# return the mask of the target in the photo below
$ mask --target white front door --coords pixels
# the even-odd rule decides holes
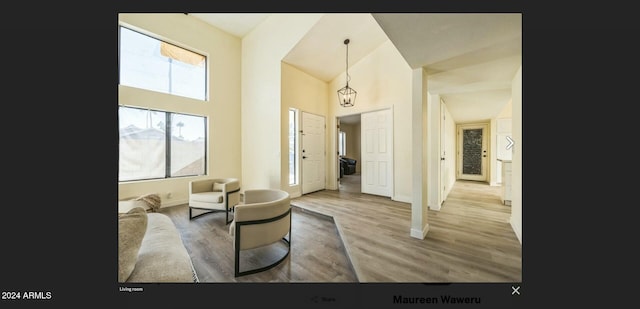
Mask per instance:
[[[393,190],[393,132],[392,113],[391,109],[386,109],[378,111],[365,113],[361,114],[361,129],[362,133],[361,146],[361,192],[365,193],[391,197]]]
[[[302,111],[301,124],[302,129],[301,133],[302,183],[302,194],[305,194],[325,189],[325,117],[303,112]]]
[[[457,136],[458,144],[457,154],[458,160],[458,179],[482,181],[486,181],[487,177],[486,173],[487,167],[487,124],[470,124],[468,125],[462,125],[458,126],[458,132]]]

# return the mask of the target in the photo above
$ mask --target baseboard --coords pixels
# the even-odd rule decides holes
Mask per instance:
[[[441,205],[438,205],[434,206],[430,205],[428,206],[430,210],[439,211],[441,210]]]
[[[429,224],[427,224],[422,231],[415,229],[412,228],[409,236],[420,239],[424,239],[429,229]]]
[[[521,245],[522,245],[522,236],[520,230],[521,232],[521,226],[519,229],[517,223],[515,222],[513,217],[511,217],[509,222],[512,227],[512,228],[516,235]]]
[[[161,208],[176,206],[186,204],[188,203],[188,200],[184,199],[172,199],[170,200],[162,200],[161,203]]]

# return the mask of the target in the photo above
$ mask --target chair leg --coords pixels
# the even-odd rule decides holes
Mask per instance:
[[[240,269],[239,265],[240,253],[240,238],[238,234],[239,230],[239,226],[240,225],[236,224],[235,228],[235,232],[234,243],[235,241],[234,250],[234,277],[236,277],[240,276]]]
[[[229,220],[229,212],[234,208],[229,208],[229,196],[234,193],[238,192],[241,189],[237,189],[237,190],[231,192],[227,192],[226,195],[225,199],[226,219],[226,225],[230,224],[233,220]]]
[[[287,246],[287,250],[285,254],[278,260],[268,265],[261,267],[240,272],[240,258],[239,243],[235,249],[234,273],[234,277],[238,277],[257,273],[265,271],[275,267],[279,265],[290,255],[291,249],[290,238],[291,240],[291,235],[289,235],[289,240],[283,237],[280,241]]]
[[[226,192],[226,195],[224,200],[225,202],[225,209],[223,210],[219,210],[207,211],[209,212],[199,214],[195,216],[192,215],[192,209],[193,208],[189,207],[189,219],[191,220],[207,213],[224,211],[225,213],[225,224],[228,225],[233,221],[233,219],[229,220],[229,212],[234,210],[233,209],[229,207],[229,195],[237,192],[241,189],[237,189],[234,191],[230,192]]]
[[[238,277],[256,273],[268,270],[278,265],[282,262],[288,257],[289,257],[291,252],[292,228],[291,224],[292,220],[291,209],[289,211],[280,216],[280,218],[289,213],[289,228],[288,239],[284,237],[280,239],[287,247],[286,254],[278,260],[266,266],[248,270],[240,272],[240,252],[241,226],[244,225],[257,224],[255,223],[260,221],[246,222],[236,222],[234,240],[235,245],[234,246],[234,277]],[[279,219],[277,216],[275,219]],[[275,221],[274,219],[269,221]]]
[[[200,208],[195,208],[198,209],[205,211],[194,216],[192,213],[192,209],[194,208],[189,207],[189,220],[192,220],[207,214],[213,213],[217,213],[224,212],[224,210],[212,210]]]
[[[229,218],[229,213],[231,212],[235,213],[234,210],[236,208],[229,208],[231,209],[227,209],[226,214],[226,223],[227,225],[231,223],[232,222],[235,217],[235,216],[234,214],[234,218],[230,219]]]

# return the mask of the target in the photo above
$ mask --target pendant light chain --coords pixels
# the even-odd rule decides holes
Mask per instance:
[[[348,88],[348,84],[350,80],[350,77],[348,71],[348,60],[349,52],[348,54],[349,48],[348,49],[349,40],[348,38],[345,42],[346,48],[346,85]]]

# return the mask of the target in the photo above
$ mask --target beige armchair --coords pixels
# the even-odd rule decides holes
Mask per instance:
[[[285,191],[273,189],[262,189],[258,190],[245,190],[244,195],[244,203],[236,206],[234,212],[234,219],[229,228],[230,234],[234,236],[235,267],[235,277],[251,274],[267,270],[279,264],[290,255],[291,243],[291,211],[290,198],[289,194]],[[240,271],[240,251],[266,246],[275,243],[281,241],[286,245],[286,254],[277,261],[269,265],[244,271]],[[288,233],[288,239],[284,238]]]
[[[193,219],[205,214],[216,212],[226,212],[226,224],[230,224],[229,213],[239,203],[240,191],[240,185],[238,179],[234,178],[218,178],[214,179],[210,179],[194,180],[189,183],[189,220]],[[192,209],[205,210],[205,212],[193,216]]]

